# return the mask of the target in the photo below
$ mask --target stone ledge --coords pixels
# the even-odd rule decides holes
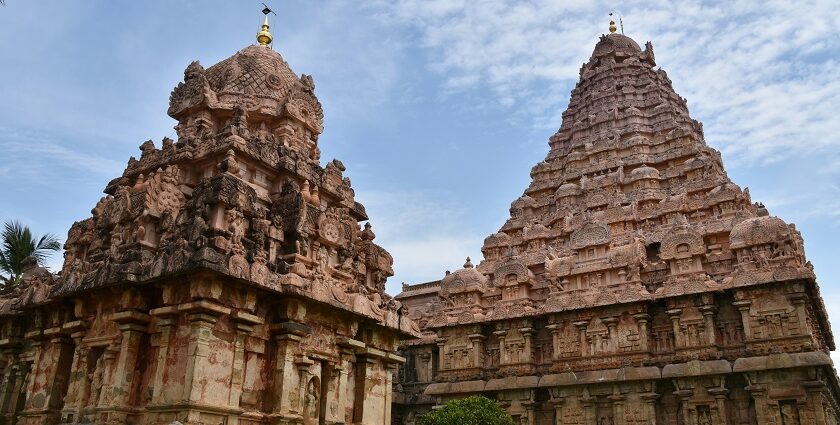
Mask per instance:
[[[530,388],[543,387],[571,386],[615,382],[654,380],[711,375],[723,375],[735,372],[743,372],[800,367],[832,366],[830,356],[822,352],[809,352],[807,353],[786,353],[737,359],[734,364],[724,360],[692,361],[685,363],[667,365],[661,369],[655,366],[645,367],[631,367],[591,371],[569,372],[539,376],[526,376],[491,379],[486,381],[480,380],[446,383],[430,383],[422,393],[431,396],[436,395]]]
[[[231,313],[231,318],[237,321],[246,323],[254,325],[261,325],[265,323],[265,320],[255,315],[239,310]]]
[[[178,311],[206,313],[213,313],[221,315],[226,315],[230,314],[231,310],[230,308],[211,302],[203,300],[177,305]]]
[[[766,356],[744,358],[740,358],[735,361],[733,369],[734,372],[745,372],[761,370],[816,366],[832,366],[832,361],[828,354],[819,351],[815,352],[795,353],[787,353],[773,354]]]
[[[566,372],[558,374],[545,375],[541,377],[539,387],[563,386],[605,382],[628,381],[656,379],[662,378],[659,368],[651,366],[652,367],[628,367],[620,369],[609,369],[592,371],[570,372]]]
[[[694,360],[686,363],[674,364],[666,365],[662,370],[662,378],[669,378],[689,376],[696,376],[732,373],[732,365],[727,360],[712,360],[706,361]]]

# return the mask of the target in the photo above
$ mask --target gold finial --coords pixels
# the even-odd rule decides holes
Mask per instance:
[[[615,33],[617,29],[615,21],[611,19],[609,25],[609,29],[610,33]]]
[[[261,30],[257,33],[256,38],[258,42],[261,46],[266,46],[272,43],[273,37],[269,31],[268,14],[270,13],[274,13],[268,6],[263,3],[264,8],[262,12],[265,16],[264,21],[261,27]]]
[[[261,46],[266,46],[271,43],[273,39],[272,35],[269,31],[269,27],[268,18],[266,14],[260,31],[257,33],[256,38],[258,42]]]

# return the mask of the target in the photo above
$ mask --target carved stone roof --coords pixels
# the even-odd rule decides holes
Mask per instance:
[[[789,227],[784,221],[777,217],[765,216],[746,219],[734,226],[730,234],[730,241],[732,248],[738,248],[775,242],[782,236],[789,231]]]
[[[641,53],[641,48],[633,39],[622,34],[613,33],[608,35],[602,36],[600,40],[596,45],[592,55],[594,57],[610,53],[618,52]]]
[[[219,94],[252,95],[272,97],[282,101],[294,86],[302,86],[301,81],[278,52],[272,49],[257,45],[251,45],[241,50],[232,56],[208,68],[206,72],[207,78],[211,88]]]
[[[478,290],[483,291],[487,286],[488,278],[481,273],[472,266],[472,264],[468,264],[468,266],[448,274],[440,281],[441,293],[454,293],[463,292],[471,290]]]
[[[634,181],[644,179],[653,179],[660,180],[660,174],[658,170],[652,167],[643,164],[642,166],[635,169],[631,171],[629,181]]]
[[[307,75],[297,76],[278,52],[264,46],[251,45],[205,70],[197,61],[190,64],[185,71],[185,79],[173,90],[170,100],[169,115],[182,122],[189,117],[196,118],[194,114],[200,111],[210,111],[211,115],[200,118],[211,122],[215,117],[224,118],[239,114],[238,109],[251,114],[252,118],[275,117],[290,117],[304,125],[310,131],[319,135],[323,129],[323,110],[314,93],[314,79]]]

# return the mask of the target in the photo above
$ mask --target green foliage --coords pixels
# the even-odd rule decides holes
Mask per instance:
[[[433,411],[423,416],[418,423],[418,425],[514,425],[514,421],[503,409],[498,403],[483,396],[471,396],[469,397],[450,401],[441,408]]]
[[[23,262],[26,257],[33,256],[41,266],[51,252],[60,250],[61,246],[54,234],[46,234],[38,238],[33,236],[29,228],[17,221],[5,222],[4,228],[0,236],[0,272],[7,274],[9,276],[0,276],[0,281],[6,286],[17,285],[23,270]]]

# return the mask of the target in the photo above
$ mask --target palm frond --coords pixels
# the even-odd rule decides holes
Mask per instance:
[[[50,254],[61,249],[61,245],[57,238],[54,234],[46,234],[38,238],[33,237],[31,230],[16,220],[14,221],[5,222],[3,230],[0,234],[0,270],[8,274],[7,285],[16,283],[22,272],[24,260],[30,256],[34,256],[39,264],[43,264]]]

